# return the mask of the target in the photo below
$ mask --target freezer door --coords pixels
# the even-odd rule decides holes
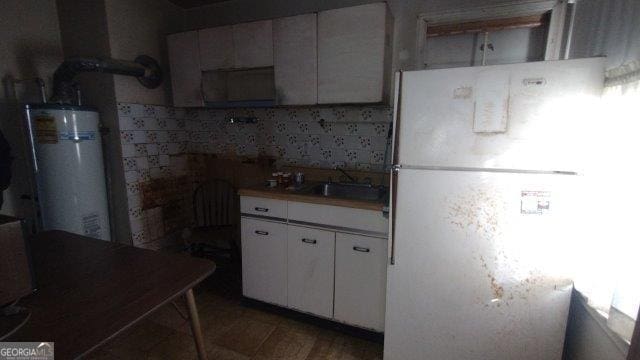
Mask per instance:
[[[578,189],[578,176],[491,172],[412,170],[402,169],[398,173],[394,228],[395,265],[388,265],[384,355],[385,359],[448,360],[478,359],[507,360],[552,360],[561,358],[572,284],[567,278],[571,258],[567,255],[577,237],[570,231],[574,211],[572,190]]]
[[[396,128],[398,141],[395,150],[396,163],[411,165],[457,167],[570,171],[581,171],[586,141],[590,139],[588,132],[593,130],[598,101],[602,91],[604,76],[604,62],[602,58],[584,59],[421,71],[411,71],[402,73],[399,109],[396,113]]]

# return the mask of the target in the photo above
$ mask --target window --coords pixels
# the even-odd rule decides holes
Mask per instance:
[[[598,145],[590,153],[590,166],[585,171],[585,180],[593,195],[594,208],[611,209],[605,213],[594,212],[591,219],[584,219],[587,223],[592,222],[580,255],[581,263],[577,266],[574,278],[576,289],[586,297],[589,305],[596,309],[606,318],[607,326],[628,343],[630,342],[640,303],[640,283],[637,278],[640,268],[637,258],[640,248],[640,231],[637,225],[637,202],[640,197],[640,190],[637,185],[640,181],[640,170],[636,164],[640,146],[637,140],[640,124],[637,120],[640,113],[640,59],[607,71],[604,94],[602,100],[602,119],[606,119],[607,131],[597,130]]]
[[[565,21],[569,4],[563,0],[557,1],[532,1],[524,3],[508,3],[491,7],[474,8],[451,12],[437,12],[422,14],[418,21],[418,46],[417,68],[424,69],[516,63],[559,58],[564,36]]]
[[[424,68],[435,68],[469,66],[476,66],[484,64],[504,64],[543,60],[546,46],[546,35],[548,28],[548,17],[542,16],[534,16],[525,18],[504,19],[437,26],[426,28],[426,38]]]

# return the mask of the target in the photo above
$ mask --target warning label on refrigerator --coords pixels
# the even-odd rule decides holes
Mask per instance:
[[[98,213],[92,213],[82,216],[82,224],[84,235],[88,236],[93,238],[100,239],[101,234],[100,219]]]
[[[34,135],[37,143],[44,144],[53,144],[58,143],[58,137],[56,124],[54,116],[44,115],[40,115],[34,119]]]
[[[550,211],[550,192],[546,191],[521,191],[521,214],[530,214],[539,215],[547,213]]]

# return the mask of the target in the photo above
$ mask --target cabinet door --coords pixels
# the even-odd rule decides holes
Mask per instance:
[[[243,294],[247,297],[283,306],[287,306],[287,225],[283,223],[272,222],[247,218],[241,218],[242,272]]]
[[[335,233],[333,232],[288,225],[288,249],[287,253],[288,263],[288,284],[287,288],[288,300],[288,307],[328,318],[332,318],[333,312],[334,259]]]
[[[317,14],[306,14],[298,16],[277,19],[273,21],[274,65],[276,93],[278,104],[287,105],[305,105],[317,103]]]
[[[379,102],[383,101],[385,70],[385,55],[387,27],[387,11],[385,2],[366,5],[323,11],[318,14],[318,103],[322,104],[341,103],[356,103]]]
[[[222,69],[228,69],[234,67],[234,55],[233,32],[232,25],[205,29],[198,31],[199,38],[200,58],[201,67],[202,71]]]
[[[171,78],[173,98],[173,105],[177,107],[198,107],[204,105],[201,90],[201,72],[199,60],[198,41],[198,35],[197,31],[191,31],[180,33],[167,35],[168,52],[171,74]]]
[[[273,66],[273,51],[272,20],[267,20],[233,25],[234,61],[234,68],[245,68],[266,67]]]
[[[336,233],[335,273],[335,296],[334,319],[349,324],[382,332],[384,328],[386,276],[387,240],[385,239],[348,234]]]

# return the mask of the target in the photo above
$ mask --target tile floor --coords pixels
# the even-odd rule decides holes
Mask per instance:
[[[307,319],[250,305],[242,301],[238,269],[231,266],[225,269],[219,268],[217,272],[198,287],[196,291],[196,300],[209,359],[231,360],[260,359],[314,360],[323,359],[382,359],[382,344],[349,335],[336,329],[336,327],[323,325]],[[169,304],[91,354],[90,359],[196,359],[197,357],[188,322],[179,313],[173,305]],[[186,314],[184,301],[178,301],[177,305]]]

